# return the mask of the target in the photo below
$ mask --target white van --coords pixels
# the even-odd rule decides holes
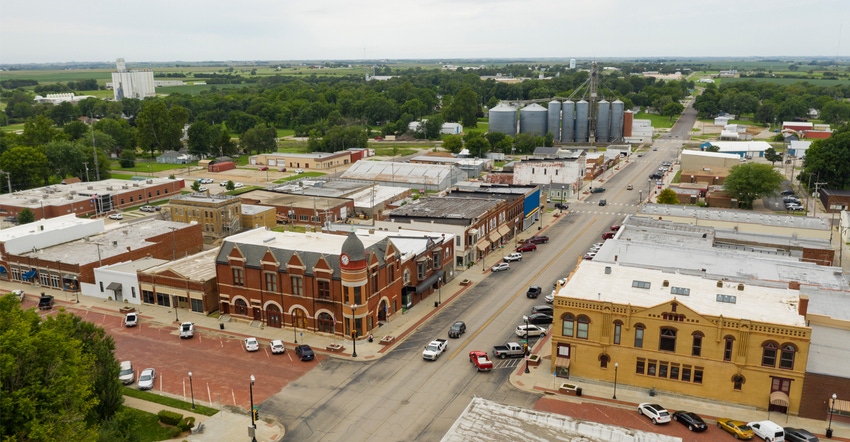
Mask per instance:
[[[130,361],[121,361],[120,366],[119,379],[124,385],[131,384],[135,381],[134,369]]]
[[[751,422],[747,424],[752,429],[756,436],[760,437],[766,442],[785,442],[783,427],[769,420],[764,420],[766,421]]]
[[[137,325],[138,323],[138,314],[134,312],[130,312],[125,315],[124,322],[125,327],[133,327]]]

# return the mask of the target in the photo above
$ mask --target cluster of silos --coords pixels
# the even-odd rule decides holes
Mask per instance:
[[[549,132],[562,143],[588,143],[590,136],[590,103],[584,100],[576,102],[569,100],[562,102],[555,100],[549,102],[547,108],[535,103],[518,110],[504,102],[489,110],[489,130],[513,136],[520,133],[542,136]],[[624,103],[618,99],[612,102],[604,100],[597,103],[595,142],[616,142],[623,138]],[[519,112],[519,122],[517,118]]]

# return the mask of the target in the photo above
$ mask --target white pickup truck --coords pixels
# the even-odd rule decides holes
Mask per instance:
[[[423,359],[428,360],[436,360],[447,348],[447,339],[436,339],[428,344],[423,352]]]

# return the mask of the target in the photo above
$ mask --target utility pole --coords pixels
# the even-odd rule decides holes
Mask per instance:
[[[86,180],[87,182],[90,181],[89,178],[88,163],[89,162],[85,162],[82,164],[84,164],[86,175]]]
[[[814,183],[815,189],[815,191],[813,195],[813,200],[814,198],[813,204],[814,208],[813,209],[813,216],[816,216],[818,197],[819,199],[819,187],[828,184],[828,182],[816,182]]]
[[[8,172],[0,170],[0,174],[4,174],[6,175],[9,192],[11,195],[12,191],[12,190],[10,178],[10,172]],[[0,193],[2,193],[1,190]]]
[[[96,169],[96,180],[100,182],[99,170],[97,156],[97,149],[95,144],[95,140],[93,130],[94,118],[93,120],[93,115],[90,111],[90,121],[91,135],[93,147],[94,159],[94,165]]]

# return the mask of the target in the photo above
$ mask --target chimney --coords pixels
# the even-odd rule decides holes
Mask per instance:
[[[805,317],[807,314],[807,310],[809,301],[809,297],[806,295],[800,295],[799,299],[798,310],[798,314]]]
[[[794,290],[798,290],[800,289],[800,285],[799,281],[790,281],[789,284],[789,289]]]

